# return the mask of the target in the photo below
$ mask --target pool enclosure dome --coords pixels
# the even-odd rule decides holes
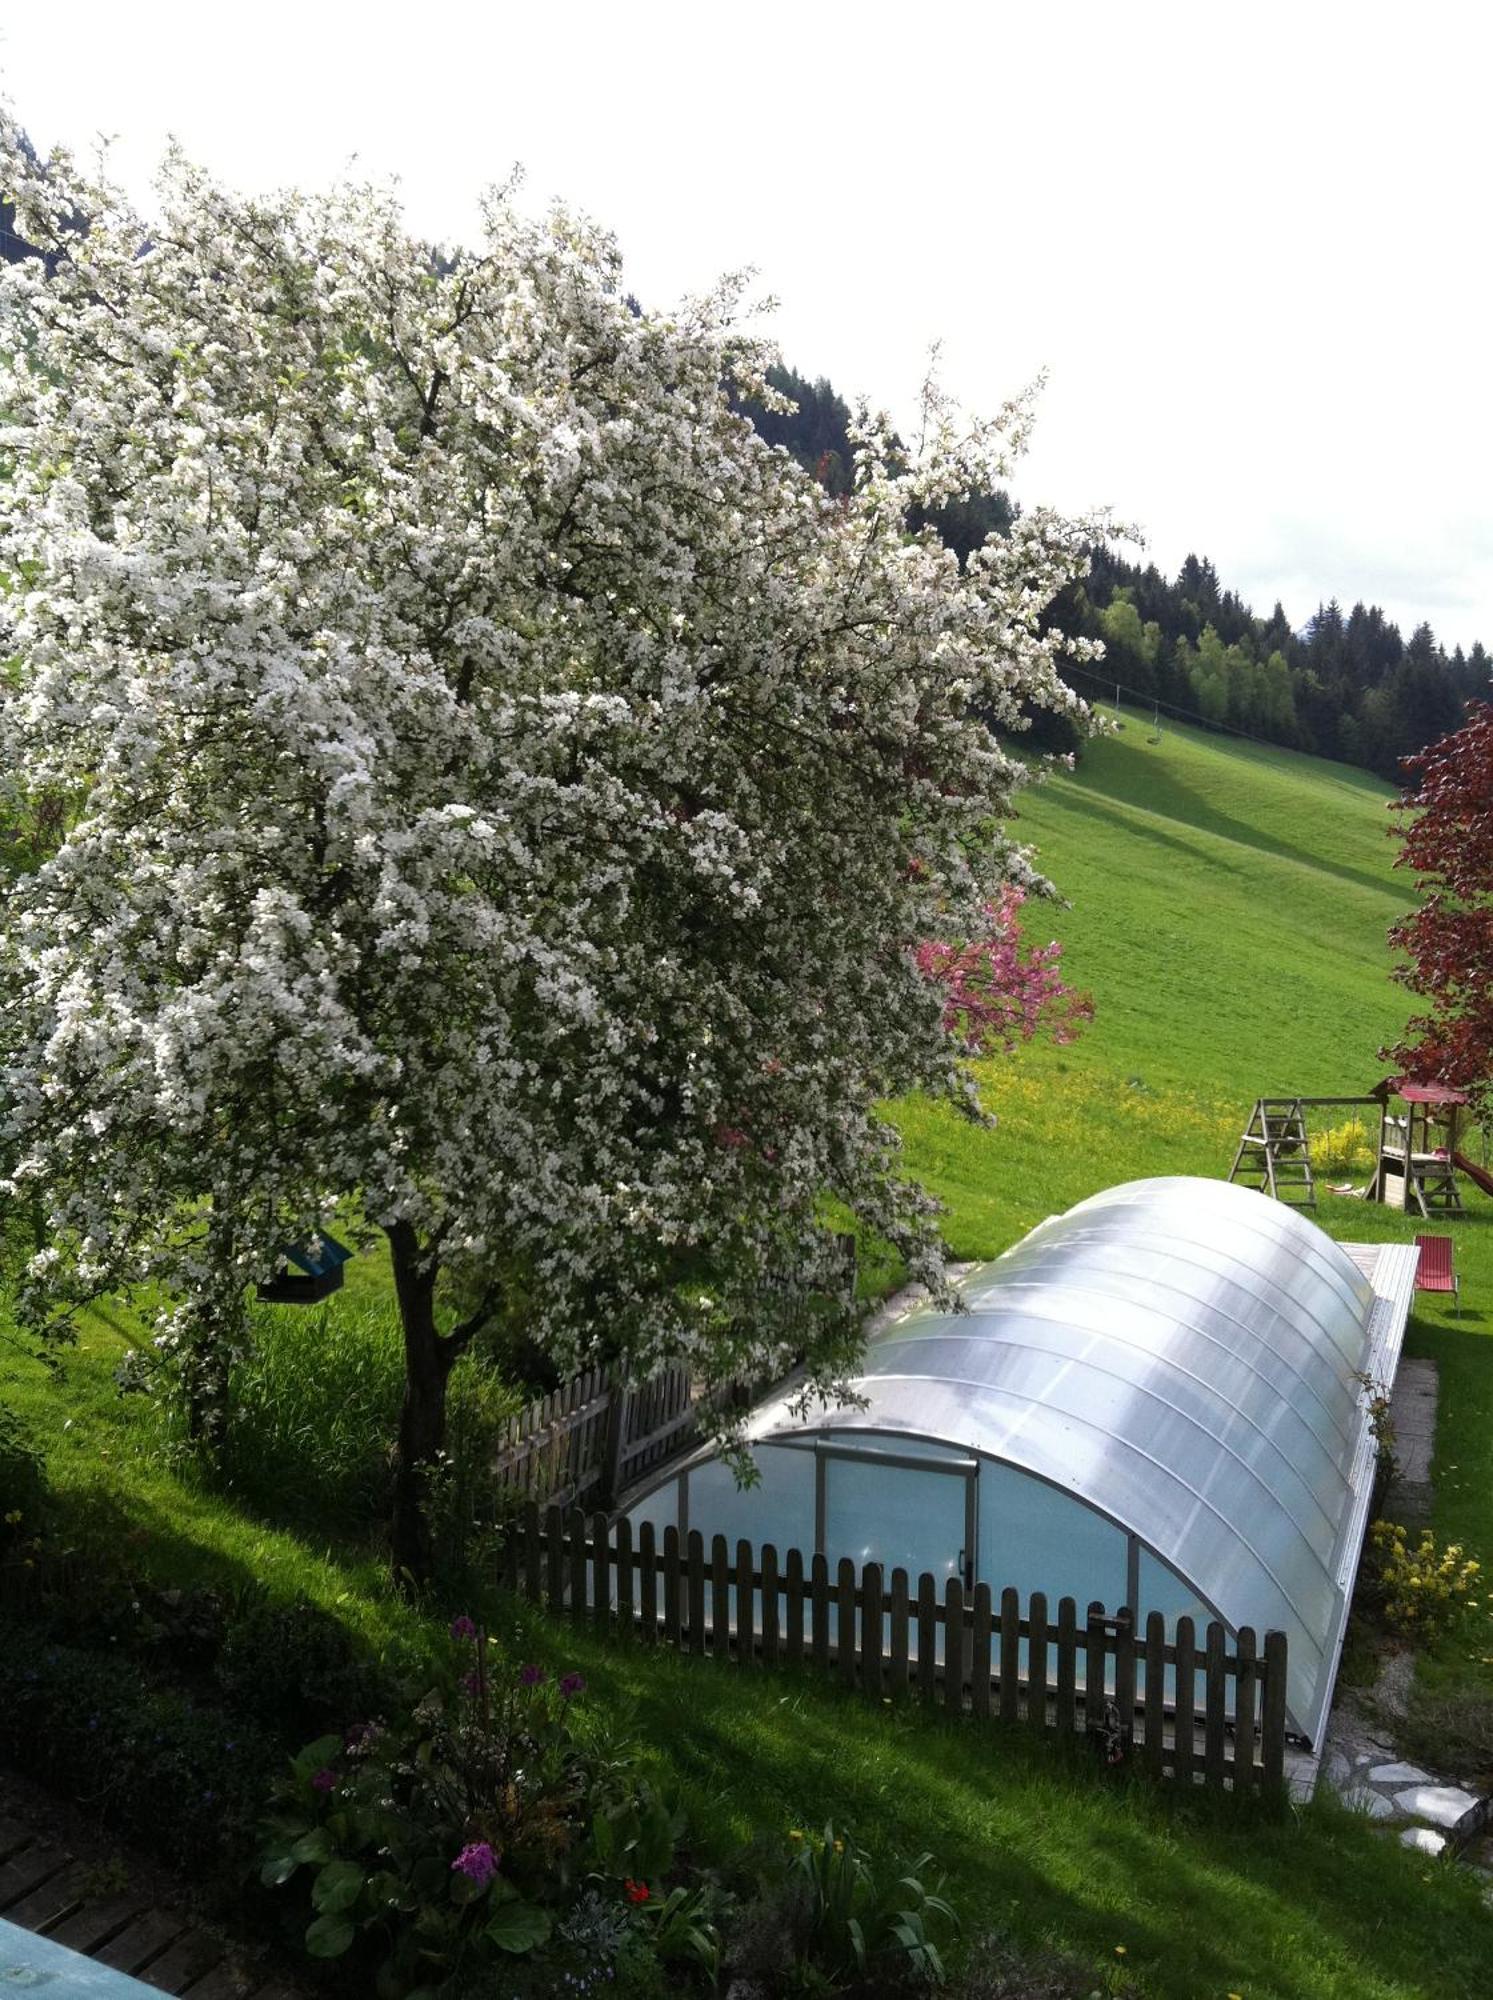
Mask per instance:
[[[919,1305],[873,1331],[845,1406],[799,1409],[790,1386],[751,1412],[745,1432],[762,1479],[742,1488],[723,1461],[707,1456],[682,1467],[631,1509],[636,1518],[907,1569],[1034,1592],[1163,1615],[1285,1632],[1289,1646],[1288,1709],[1293,1728],[1315,1740],[1328,1702],[1374,1474],[1363,1377],[1391,1378],[1413,1285],[1415,1250],[1389,1245],[1348,1252],[1299,1213],[1249,1189],[1212,1179],[1158,1178],[1116,1186],[1041,1224],[1002,1258],[976,1267],[960,1282],[961,1311]]]

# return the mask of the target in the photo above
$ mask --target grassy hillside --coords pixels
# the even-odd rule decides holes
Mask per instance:
[[[961,1257],[996,1254],[1040,1218],[1115,1180],[1162,1172],[1226,1174],[1243,1119],[1256,1094],[1360,1092],[1381,1074],[1374,1051],[1401,1024],[1406,1002],[1389,983],[1383,932],[1409,893],[1392,871],[1384,788],[1357,772],[1170,728],[1156,745],[1143,718],[1127,717],[1125,730],[1031,796],[1021,825],[1073,907],[1028,910],[1030,933],[1063,939],[1070,976],[1095,994],[1097,1022],[1071,1049],[1032,1048],[981,1073],[994,1130],[917,1101],[896,1108],[909,1165],[947,1202],[947,1239]],[[1430,1866],[1330,1804],[1272,1823],[1120,1784],[1009,1741],[912,1712],[879,1712],[810,1681],[606,1649],[524,1613],[523,1653],[584,1665],[598,1714],[648,1742],[712,1851],[731,1847],[765,1822],[821,1824],[827,1814],[938,1857],[972,1935],[1005,1929],[1027,1945],[1048,1939],[1092,1967],[1093,1990],[1189,2000],[1456,2000],[1483,1991],[1492,1922],[1465,1872]],[[175,1467],[143,1405],[114,1397],[110,1373],[132,1329],[125,1315],[94,1315],[60,1382],[0,1344],[0,1392],[24,1405],[51,1438],[53,1472],[73,1521],[94,1523],[174,1578],[266,1576],[278,1591],[303,1590],[378,1642],[412,1634],[416,1619],[388,1596],[366,1551],[304,1525],[304,1493],[278,1508],[205,1488]],[[1456,1228],[1467,1313],[1434,1307],[1416,1317],[1411,1346],[1441,1361],[1445,1391],[1437,1471],[1439,1522],[1493,1560],[1493,1318],[1493,1203],[1478,1204]],[[1480,1606],[1428,1664],[1438,1686],[1493,1695],[1493,1626]],[[1328,1197],[1318,1219],[1340,1237],[1409,1236],[1404,1219]],[[367,1314],[379,1281],[366,1266],[347,1310]]]

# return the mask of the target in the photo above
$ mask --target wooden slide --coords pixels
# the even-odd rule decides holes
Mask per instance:
[[[1472,1160],[1459,1151],[1453,1151],[1451,1157],[1453,1165],[1470,1179],[1486,1194],[1493,1198],[1493,1174],[1475,1164]]]

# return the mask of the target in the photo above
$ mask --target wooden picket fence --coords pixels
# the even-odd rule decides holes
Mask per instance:
[[[1080,1615],[1074,1600],[1033,1593],[1023,1613],[1017,1592],[948,1579],[941,1597],[933,1577],[841,1560],[833,1571],[824,1556],[738,1542],[664,1529],[580,1510],[543,1509],[530,1501],[513,1521],[505,1543],[504,1580],[508,1588],[605,1633],[751,1667],[809,1666],[874,1699],[917,1699],[943,1710],[1091,1740],[1107,1761],[1217,1791],[1280,1790],[1285,1772],[1287,1647],[1284,1634],[1240,1628],[1232,1652],[1222,1623],[1210,1623],[1201,1638],[1185,1616],[1169,1641],[1161,1613],[1152,1612],[1139,1634],[1128,1608],[1111,1615],[1096,1601]]]
[[[532,1402],[506,1422],[490,1469],[501,1509],[524,1499],[556,1506],[609,1504],[646,1473],[694,1446],[721,1410],[743,1406],[762,1385],[734,1379],[706,1388],[678,1364],[637,1383],[610,1366],[595,1367]],[[854,1236],[837,1238],[842,1269],[838,1284],[846,1299],[854,1296],[856,1265]]]

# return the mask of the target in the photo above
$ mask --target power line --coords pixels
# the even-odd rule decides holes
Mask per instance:
[[[1266,748],[1276,749],[1294,747],[1260,737],[1247,730],[1206,716],[1199,711],[1169,701],[1151,692],[1140,691],[1110,676],[1064,661],[1059,670],[1064,677],[1075,675],[1091,680],[1104,694],[1114,690],[1118,707],[1118,696],[1122,693],[1131,697],[1141,708],[1147,705],[1166,710],[1170,718],[1198,722],[1207,729],[1231,734]]]

